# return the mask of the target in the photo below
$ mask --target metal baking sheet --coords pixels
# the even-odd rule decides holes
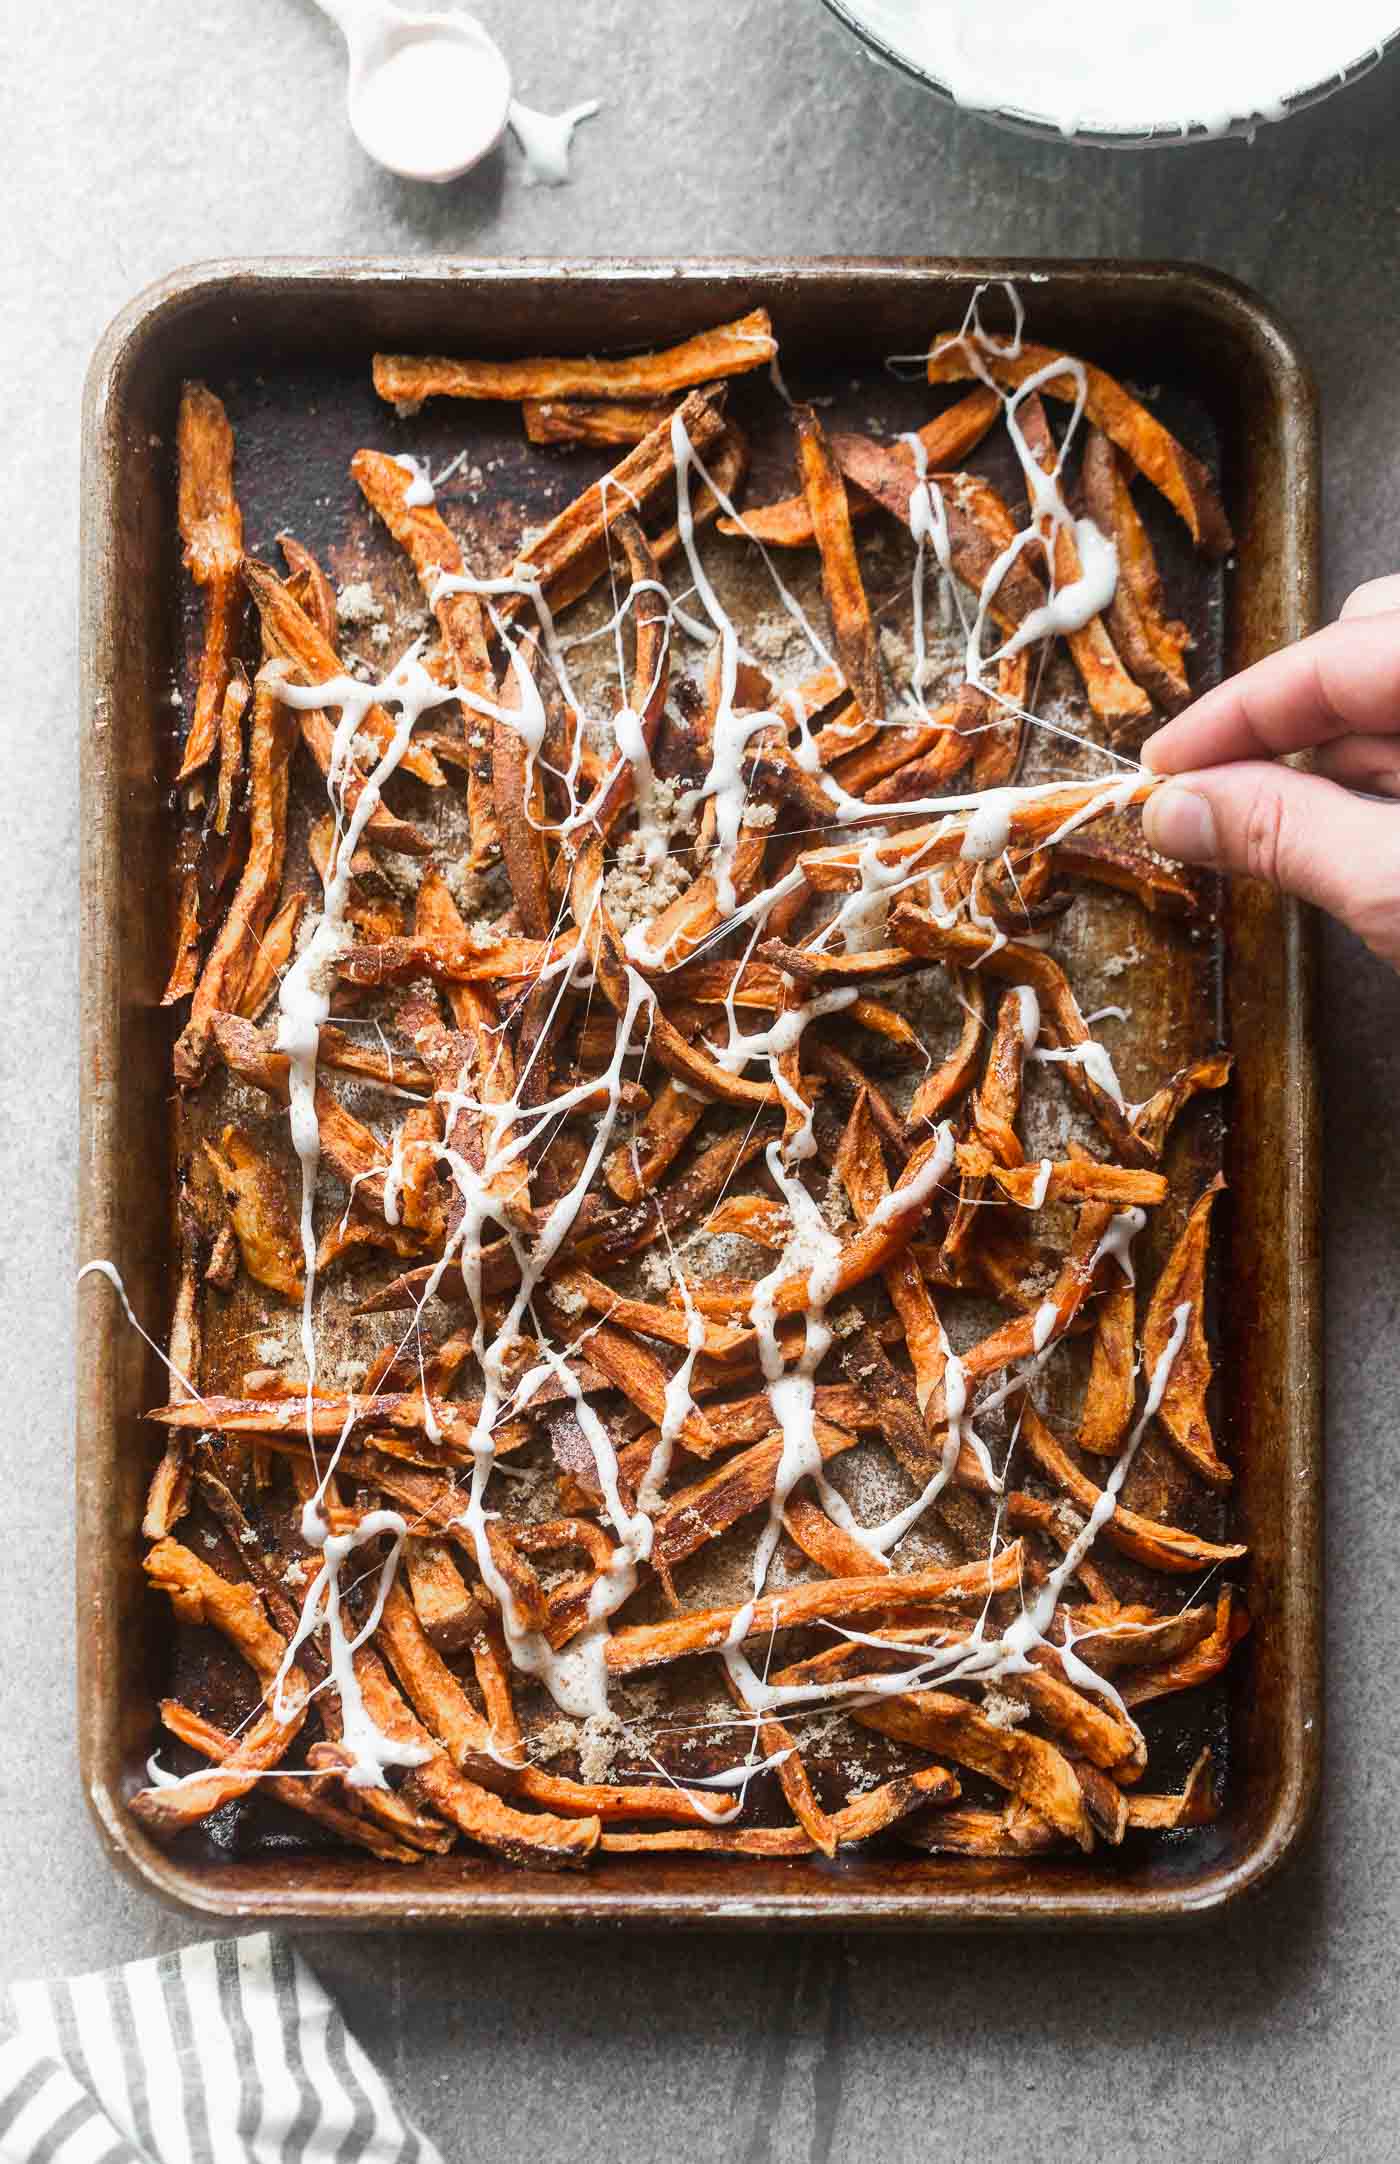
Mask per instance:
[[[1087,352],[1150,388],[1163,417],[1218,468],[1241,546],[1225,579],[1196,561],[1167,519],[1155,533],[1172,602],[1192,621],[1197,682],[1309,629],[1314,603],[1315,428],[1307,379],[1281,331],[1252,299],[1209,274],[1170,267],[828,263],[815,265],[218,265],[169,281],[117,322],[93,364],[86,416],[83,1252],[114,1258],[145,1315],[169,1312],[171,1189],[177,1134],[166,1086],[170,1024],[157,1005],[168,949],[169,898],[149,870],[169,860],[174,680],[188,633],[173,516],[173,420],[180,379],[203,374],[227,400],[239,443],[239,490],[251,553],[269,555],[283,525],[323,556],[341,582],[365,576],[412,610],[411,580],[359,503],[345,470],[359,443],[401,444],[367,380],[375,345],[505,353],[664,344],[761,301],[771,308],[794,385],[824,401],[833,426],[915,426],[928,394],[883,366],[959,320],[976,277],[1018,277],[1037,338]],[[1229,1515],[1253,1550],[1246,1585],[1256,1627],[1219,1689],[1155,1708],[1154,1770],[1167,1772],[1207,1735],[1228,1769],[1225,1815],[1208,1829],[1083,1860],[988,1863],[917,1857],[891,1843],[830,1866],[727,1857],[604,1858],[565,1880],[458,1853],[411,1872],[290,1844],[267,1811],[236,1809],[224,1827],[158,1850],[121,1809],[155,1740],[154,1701],[170,1680],[170,1624],[140,1583],[138,1525],[153,1444],[138,1415],[164,1393],[158,1367],[103,1300],[80,1306],[79,1552],[83,1774],[108,1842],[124,1861],[178,1901],[222,1913],[347,1921],[788,1920],[812,1925],[1167,1916],[1215,1906],[1274,1868],[1305,1823],[1320,1753],[1315,1123],[1304,930],[1290,904],[1238,887],[1193,939],[1108,898],[1077,911],[1065,957],[1087,1008],[1122,996],[1113,962],[1132,941],[1142,950],[1121,1066],[1132,1096],[1223,1035],[1238,1060],[1227,1120],[1197,1115],[1172,1147],[1173,1194],[1186,1197],[1223,1161],[1232,1189],[1215,1285],[1223,1432],[1238,1473]],[[610,460],[527,449],[514,410],[436,403],[401,438],[438,465],[465,449],[461,478],[441,495],[485,569]],[[756,425],[752,500],[783,492],[788,448],[767,386],[735,385],[736,408]],[[1143,1506],[1169,1516],[1185,1508],[1164,1452],[1143,1470],[1162,1486]],[[217,1339],[231,1372],[246,1361],[236,1300]],[[686,1595],[722,1597],[722,1555]],[[1191,1523],[1212,1534],[1221,1521],[1197,1505]]]

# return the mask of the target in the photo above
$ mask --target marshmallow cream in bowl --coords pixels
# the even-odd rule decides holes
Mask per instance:
[[[1399,0],[1146,0],[824,0],[873,52],[959,104],[1024,128],[1110,144],[1164,143],[1251,132],[1262,122],[1280,119],[1365,72],[1400,29]]]

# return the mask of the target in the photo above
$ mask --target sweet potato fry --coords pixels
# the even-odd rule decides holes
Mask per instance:
[[[196,583],[207,591],[205,630],[194,708],[177,779],[185,782],[209,762],[218,744],[221,713],[229,680],[239,619],[243,557],[242,518],[234,491],[234,438],[223,403],[202,383],[191,381],[183,385],[177,426],[178,516],[185,563]]]
[[[927,467],[932,473],[959,464],[983,438],[997,417],[1001,405],[994,392],[980,387],[919,430]],[[720,531],[731,536],[749,532],[752,537],[774,546],[809,546],[815,538],[811,509],[804,494],[772,505],[746,510],[743,521],[721,520]],[[875,444],[873,440],[836,436],[833,447],[851,457],[849,446],[856,441],[871,443],[871,448],[900,461],[899,478],[904,481],[905,520],[907,524],[907,504],[917,479],[913,455],[906,445]],[[874,505],[871,496],[858,496],[851,507],[853,517],[865,516]]]
[[[913,1368],[919,1408],[922,1413],[943,1375],[947,1352],[943,1331],[928,1286],[907,1248],[888,1263],[882,1273],[885,1287],[901,1323]],[[845,1127],[833,1168],[844,1187],[858,1223],[866,1226],[889,1194],[888,1175],[866,1099],[859,1099]],[[914,1453],[925,1480],[933,1470],[921,1446]]]
[[[466,1651],[481,1621],[481,1605],[465,1583],[445,1540],[422,1536],[406,1543],[404,1566],[413,1605],[424,1631],[438,1652],[451,1657]]]
[[[929,1207],[929,1196],[922,1183],[943,1143],[937,1134],[914,1150],[892,1190],[869,1223],[843,1244],[841,1255],[831,1272],[829,1299],[852,1289],[891,1261],[909,1242],[917,1224]],[[784,1279],[771,1294],[773,1311],[779,1318],[800,1313],[809,1305],[809,1272],[799,1271]],[[702,1285],[693,1288],[693,1298],[704,1313],[731,1318],[736,1306],[743,1312],[743,1302],[730,1292],[715,1292]]]
[[[1104,1526],[1104,1536],[1119,1549],[1149,1569],[1185,1573],[1237,1560],[1249,1551],[1241,1544],[1217,1544],[1175,1527],[1142,1517],[1119,1504]],[[1078,1468],[1029,1400],[1022,1405],[1021,1432],[1023,1441],[1040,1469],[1088,1515],[1100,1498],[1100,1489]]]
[[[217,1772],[195,1776],[173,1788],[157,1786],[142,1790],[129,1801],[133,1813],[159,1838],[169,1838],[228,1801],[248,1791],[260,1773],[278,1764],[304,1724],[309,1700],[308,1684],[300,1669],[292,1669],[284,1686],[285,1718],[278,1719],[269,1705],[251,1722]],[[267,1621],[253,1588],[226,1581],[175,1540],[165,1539],[148,1551],[144,1566],[153,1587],[166,1593],[183,1621],[213,1625],[235,1648],[254,1671],[264,1698],[272,1690],[285,1650],[285,1640]]]
[[[666,399],[607,400],[547,398],[525,398],[522,402],[522,416],[527,440],[539,444],[623,445],[636,443],[669,418],[670,404]]]
[[[246,989],[262,936],[278,898],[286,850],[289,771],[293,734],[290,712],[277,698],[274,685],[260,677],[254,696],[250,735],[250,824],[248,854],[239,884],[195,988],[189,1019],[173,1054],[176,1076],[189,1087],[199,1083],[207,1066],[213,1015],[221,1011],[236,1011]]]
[[[570,1819],[519,1812],[500,1797],[459,1772],[450,1755],[412,1713],[377,1663],[368,1664],[356,1655],[356,1668],[367,1711],[377,1727],[395,1743],[414,1746],[431,1754],[423,1764],[413,1767],[399,1792],[424,1801],[477,1844],[513,1860],[547,1868],[577,1867],[596,1846],[601,1829],[598,1818]]]
[[[628,1674],[721,1646],[740,1614],[746,1615],[746,1639],[822,1620],[851,1620],[882,1611],[891,1604],[891,1577],[883,1572],[863,1579],[834,1580],[788,1588],[740,1608],[700,1610],[664,1623],[635,1625],[611,1633],[606,1649],[609,1673]],[[954,1601],[978,1605],[990,1595],[1013,1589],[1019,1581],[1022,1557],[1019,1541],[1002,1550],[993,1560],[903,1574],[895,1581],[900,1606],[917,1607],[929,1601]]]
[[[1179,1071],[1133,1114],[1132,1129],[1141,1144],[1154,1158],[1159,1158],[1175,1120],[1195,1095],[1225,1087],[1233,1063],[1229,1055],[1217,1054],[1195,1062]]]
[[[1117,841],[1079,831],[1056,844],[1053,854],[1056,867],[1074,880],[1106,886],[1131,894],[1149,912],[1185,917],[1200,915],[1202,898],[1192,876],[1141,849],[1135,849]]]
[[[1207,1746],[1193,1763],[1184,1788],[1179,1794],[1165,1795],[1138,1794],[1127,1799],[1128,1825],[1134,1829],[1164,1830],[1210,1823],[1218,1814],[1211,1753]]]
[[[219,1182],[230,1216],[243,1264],[250,1277],[291,1304],[301,1301],[304,1283],[300,1244],[286,1188],[276,1169],[258,1149],[246,1132],[231,1125],[224,1127],[217,1147],[206,1139],[203,1150]]]
[[[769,1502],[783,1449],[782,1436],[776,1430],[705,1477],[671,1496],[656,1516],[653,1554],[658,1566],[669,1571],[753,1511]],[[825,1460],[854,1446],[856,1436],[822,1421],[814,1422],[814,1437]],[[866,1573],[873,1567],[867,1558]]]
[[[1087,416],[1164,495],[1183,520],[1194,541],[1214,556],[1227,555],[1234,544],[1229,524],[1207,469],[1111,376],[1093,364],[1082,362]],[[1023,341],[1014,357],[983,348],[977,357],[982,366],[1005,385],[1018,386],[1064,357],[1052,349]],[[927,374],[931,383],[961,382],[978,373],[965,341],[951,337],[935,342],[930,351]],[[1081,395],[1078,373],[1068,370],[1041,385],[1042,394],[1071,403]]]
[[[1217,1599],[1214,1627],[1206,1635],[1198,1637],[1188,1650],[1160,1663],[1139,1666],[1125,1679],[1119,1693],[1130,1708],[1213,1679],[1223,1671],[1237,1642],[1249,1632],[1250,1618],[1232,1587],[1224,1586]]]
[[[602,847],[597,841],[588,843],[577,856],[571,878],[570,893],[574,919],[593,958],[598,981],[609,1002],[618,1013],[626,1013],[629,997],[627,961],[602,899]],[[651,1048],[659,1060],[677,1078],[727,1102],[754,1107],[778,1106],[781,1100],[776,1085],[751,1081],[730,1073],[707,1054],[687,1042],[660,1008],[655,1008],[651,1020]]]
[[[909,1113],[910,1129],[917,1132],[921,1124],[938,1121],[971,1085],[982,1050],[986,1001],[984,979],[974,971],[955,970],[951,973],[965,1015],[960,1036],[951,1054],[936,1068],[931,1069],[914,1094]]]
[[[669,1077],[655,1096],[633,1144],[621,1144],[608,1159],[605,1172],[608,1185],[620,1202],[634,1202],[658,1184],[680,1153],[706,1111],[706,1101],[687,1086]]]
[[[307,1817],[351,1846],[360,1847],[384,1861],[413,1865],[424,1861],[424,1852],[405,1843],[357,1813],[336,1803],[302,1778],[263,1775],[259,1782],[260,1790],[282,1806]],[[218,1764],[226,1761],[239,1748],[236,1742],[213,1724],[172,1699],[161,1701],[162,1722],[180,1742]]]
[[[619,517],[649,505],[674,478],[673,427],[679,422],[696,452],[703,454],[720,440],[725,428],[722,390],[690,393],[673,418],[658,426],[601,479],[558,514],[516,560],[511,576],[538,582],[552,608],[578,598],[606,573],[606,538]],[[503,618],[511,619],[529,605],[523,597],[508,596],[500,609]],[[666,558],[660,541],[652,543],[659,562]]]
[[[243,572],[258,607],[264,638],[271,652],[303,669],[307,683],[314,686],[347,674],[334,646],[267,565],[248,560]],[[420,745],[410,744],[399,762],[401,771],[432,787],[441,787],[446,779],[433,754]],[[385,751],[393,738],[393,726],[383,708],[375,704],[365,714],[360,730]]]
[[[1104,1291],[1098,1303],[1091,1363],[1076,1439],[1079,1449],[1095,1454],[1114,1455],[1120,1447],[1132,1416],[1134,1397],[1135,1296],[1133,1287],[1125,1282]]]
[[[1152,546],[1133,501],[1121,458],[1100,428],[1091,426],[1087,432],[1081,470],[1086,505],[1101,530],[1115,541],[1118,555],[1118,584],[1108,612],[1108,625],[1133,674],[1167,714],[1177,712],[1192,696],[1184,662],[1191,640],[1185,625],[1166,619],[1161,581]]]
[[[373,363],[374,386],[379,396],[403,411],[413,412],[427,397],[442,396],[470,399],[535,401],[577,398],[613,400],[655,399],[724,377],[766,366],[778,353],[768,313],[761,307],[740,318],[698,334],[669,349],[616,359],[572,358],[513,361],[459,361],[447,358],[376,354]]]
[[[1152,703],[1143,689],[1125,670],[1102,617],[1095,616],[1065,637],[1094,713],[1115,741],[1152,720]],[[1042,470],[1053,477],[1059,471],[1059,456],[1038,394],[1030,394],[1022,403],[1018,418],[1025,441]],[[1039,527],[1053,567],[1056,590],[1071,586],[1084,575],[1074,531],[1063,523],[1048,531],[1048,520]]]
[[[1094,1838],[1082,1791],[1070,1764],[1054,1746],[1025,1730],[999,1728],[965,1700],[945,1691],[911,1693],[855,1710],[857,1720],[905,1743],[954,1759],[1011,1792],[1060,1833],[1074,1840],[1082,1850],[1092,1849]]]
[[[298,605],[317,627],[325,639],[333,643],[336,633],[338,612],[335,590],[319,560],[291,532],[285,531],[277,535],[278,545],[288,568],[288,585]]]
[[[792,1859],[812,1853],[817,1845],[799,1824],[791,1827],[675,1830],[657,1833],[604,1833],[599,1847],[609,1853],[728,1853]],[[959,1793],[955,1777],[942,1767],[928,1767],[855,1797],[839,1811],[826,1815],[825,1824],[837,1848],[872,1836],[922,1806],[940,1804]]]
[[[234,797],[243,772],[243,720],[251,695],[251,686],[241,663],[234,663],[220,708],[219,727],[219,767],[214,828],[220,836],[228,833],[233,810]]]
[[[274,914],[256,946],[240,996],[233,1004],[233,1011],[243,1019],[256,1022],[274,994],[283,971],[290,959],[307,899],[305,891],[297,891],[290,896]]]
[[[457,687],[493,702],[497,693],[488,651],[486,618],[480,598],[470,591],[438,594],[441,577],[462,577],[466,567],[459,544],[434,505],[408,504],[411,476],[391,456],[363,448],[352,457],[351,472],[367,501],[409,557],[436,618]],[[467,772],[468,821],[472,839],[470,861],[477,869],[490,861],[500,843],[492,795],[491,757],[487,741],[488,724],[467,705],[463,757]]]
[[[957,1158],[959,1168],[978,1178],[988,1179],[1020,1207],[1033,1207],[1044,1185],[1044,1200],[1096,1201],[1154,1206],[1166,1199],[1167,1180],[1159,1173],[1080,1159],[1051,1162],[1047,1181],[1043,1165],[999,1165],[979,1142],[958,1145]]]
[[[878,719],[884,715],[884,700],[875,635],[855,547],[844,483],[816,414],[808,405],[792,409],[797,438],[798,469],[822,565],[822,580],[836,648],[845,677],[865,719]]]
[[[1213,1205],[1226,1183],[1218,1174],[1195,1204],[1181,1236],[1160,1275],[1148,1307],[1143,1328],[1143,1353],[1149,1372],[1162,1355],[1172,1331],[1175,1312],[1184,1301],[1191,1305],[1191,1318],[1163,1394],[1157,1417],[1165,1436],[1185,1462],[1214,1488],[1230,1485],[1234,1475],[1220,1457],[1214,1441],[1206,1400],[1212,1373],[1205,1323],[1205,1280]]]
[[[172,968],[160,1001],[162,1006],[174,1005],[193,991],[199,975],[199,951],[201,940],[198,873],[192,869],[181,873],[176,909],[176,924]]]

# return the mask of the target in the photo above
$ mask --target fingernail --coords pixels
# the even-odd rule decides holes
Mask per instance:
[[[1144,835],[1150,846],[1164,856],[1190,863],[1212,863],[1218,856],[1218,835],[1212,806],[1204,796],[1180,784],[1171,783],[1153,792],[1143,806],[1142,822]]]

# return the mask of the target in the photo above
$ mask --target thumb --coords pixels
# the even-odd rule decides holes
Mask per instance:
[[[1400,807],[1367,801],[1325,779],[1270,762],[1239,762],[1170,779],[1147,799],[1142,812],[1143,833],[1149,845],[1167,857],[1261,879],[1337,916],[1392,965],[1400,969]]]

